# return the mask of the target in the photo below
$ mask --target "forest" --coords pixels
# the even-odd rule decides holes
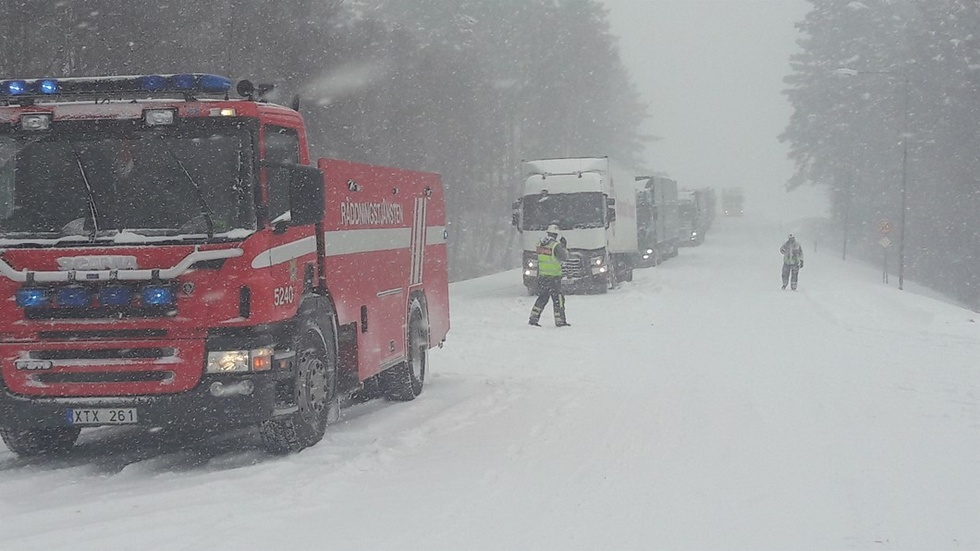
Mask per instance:
[[[893,274],[899,258],[894,249],[903,245],[905,276],[952,295],[976,308],[980,308],[980,59],[980,3],[973,0],[809,0],[813,8],[799,25],[801,52],[792,59],[792,74],[787,77],[787,95],[795,111],[781,139],[788,143],[797,169],[789,187],[814,184],[830,188],[834,226],[855,255],[881,263],[882,254],[878,224],[887,219],[892,228],[890,261]]]

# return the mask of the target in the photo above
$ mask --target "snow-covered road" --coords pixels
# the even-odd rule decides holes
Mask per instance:
[[[746,218],[719,220],[706,243],[658,267],[637,272],[635,280],[606,295],[568,297],[569,329],[554,328],[548,311],[540,329],[525,325],[531,304],[515,271],[453,285],[453,325],[446,348],[433,352],[430,377],[422,397],[405,405],[376,401],[349,409],[318,446],[282,459],[263,453],[250,433],[235,434],[190,448],[104,428],[87,433],[69,458],[29,462],[0,450],[0,548],[6,549],[414,549],[979,549],[980,533],[980,325],[971,311],[881,283],[880,272],[828,252],[814,253],[806,235],[800,236],[808,257],[798,293],[779,290],[779,246],[786,232]]]

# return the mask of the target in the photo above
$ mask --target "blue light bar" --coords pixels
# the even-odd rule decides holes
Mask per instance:
[[[224,93],[229,91],[232,83],[230,79],[221,76],[205,74],[200,76],[200,85],[203,90],[210,93]]]
[[[191,73],[165,75],[145,75],[121,77],[86,77],[55,79],[51,78],[20,80],[0,80],[0,98],[46,98],[83,95],[101,98],[139,99],[144,97],[170,95],[178,97],[192,98],[201,95],[218,95],[227,94],[231,88],[232,81],[226,77],[210,74]]]
[[[131,301],[134,294],[130,287],[120,286],[109,286],[101,289],[99,293],[99,301],[101,305],[110,307],[127,306]]]
[[[16,290],[16,302],[18,307],[25,308],[34,308],[47,306],[50,299],[50,293],[48,289],[34,289],[26,288]]]
[[[148,285],[142,289],[140,297],[142,305],[148,307],[169,307],[175,305],[175,294],[172,286],[160,285]]]
[[[84,287],[78,286],[59,287],[56,292],[56,302],[58,307],[73,308],[81,308],[91,306],[92,300],[92,294],[90,290]]]
[[[141,84],[143,89],[147,91],[161,91],[166,89],[167,82],[165,77],[157,75],[150,75],[141,77]]]
[[[170,79],[173,87],[179,90],[191,90],[195,88],[195,82],[196,80],[195,75],[189,74],[180,74],[171,76]]]

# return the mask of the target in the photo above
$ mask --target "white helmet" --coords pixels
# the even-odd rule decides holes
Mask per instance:
[[[547,228],[547,233],[556,235],[559,233],[559,229],[558,225],[554,224],[550,224]]]

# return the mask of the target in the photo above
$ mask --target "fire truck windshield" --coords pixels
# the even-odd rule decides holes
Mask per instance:
[[[181,129],[134,129],[119,132],[63,131],[42,135],[28,133],[0,134],[0,237],[7,239],[117,239],[121,234],[131,237],[220,238],[256,228],[251,170],[251,141],[247,131],[231,128],[198,127]]]

